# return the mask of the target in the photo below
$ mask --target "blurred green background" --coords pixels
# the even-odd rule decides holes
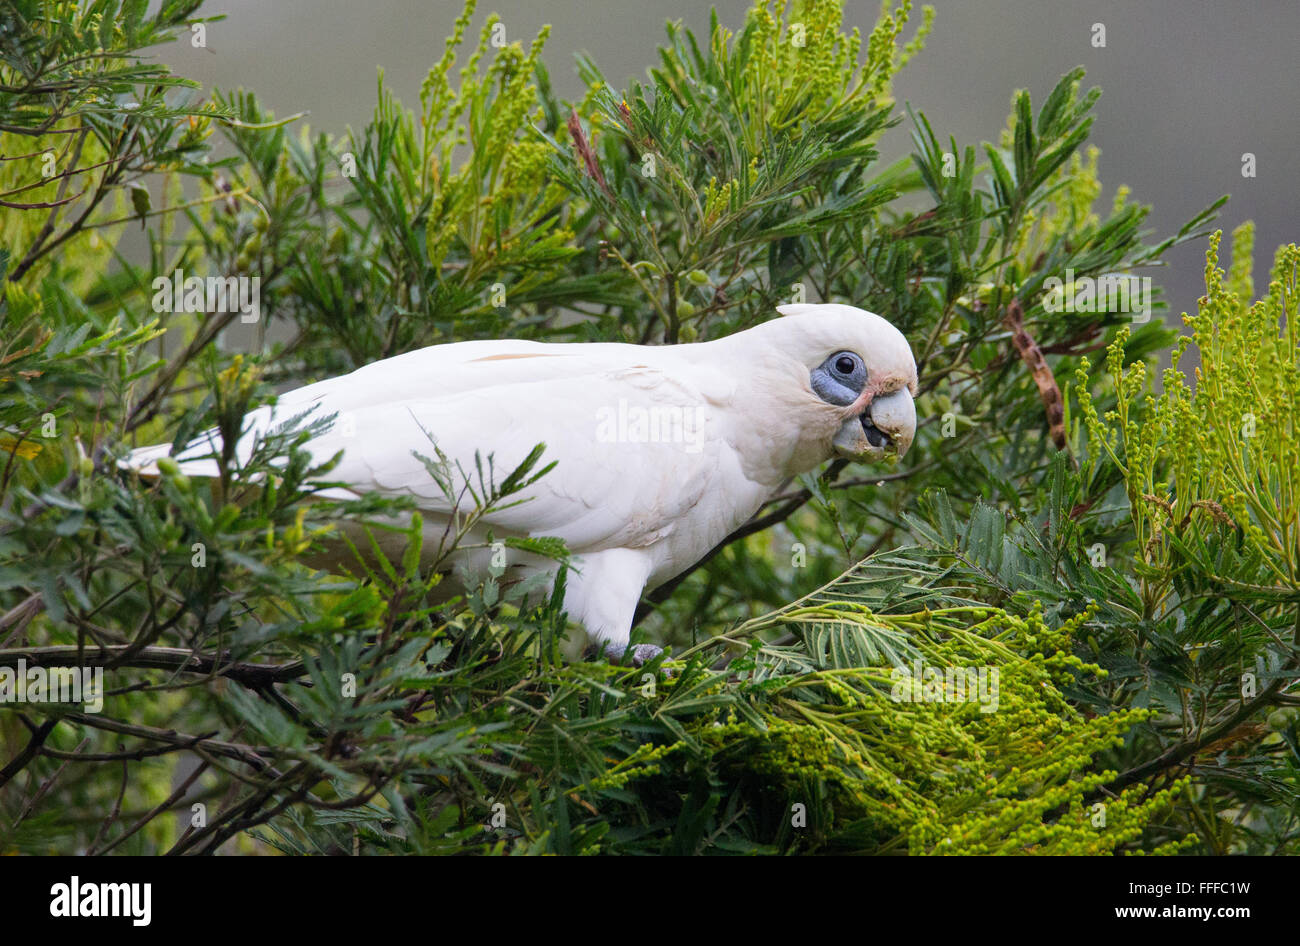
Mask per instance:
[[[895,85],[897,99],[925,112],[942,140],[952,133],[960,144],[977,143],[1005,122],[1013,89],[1028,87],[1037,106],[1062,74],[1077,63],[1103,91],[1091,140],[1100,147],[1104,207],[1118,184],[1128,184],[1136,200],[1155,205],[1149,223],[1160,233],[1171,232],[1222,193],[1233,195],[1220,220],[1226,231],[1247,218],[1257,221],[1257,265],[1266,273],[1274,246],[1300,239],[1300,76],[1296,62],[1300,35],[1300,5],[1293,0],[1254,0],[1237,3],[1177,0],[1063,2],[1059,0],[936,0],[937,20],[926,48],[901,74]],[[391,87],[409,104],[417,102],[419,85],[461,10],[460,0],[216,0],[203,7],[205,15],[228,14],[225,21],[209,25],[206,50],[180,43],[158,49],[160,59],[210,88],[247,87],[282,116],[306,110],[311,127],[333,133],[364,124],[374,106],[377,69],[382,66]],[[710,6],[685,0],[540,0],[483,0],[474,23],[494,9],[503,17],[508,40],[528,43],[544,23],[553,27],[544,55],[558,94],[575,99],[583,92],[573,67],[574,52],[591,52],[612,82],[641,77],[654,62],[666,19],[679,19],[706,36]],[[1148,273],[1166,288],[1167,320],[1193,308],[1203,289],[1204,245],[1178,247],[1168,255],[1169,267]],[[879,12],[878,3],[847,0],[844,24],[868,33]],[[886,158],[910,151],[910,123],[904,122],[885,137]],[[749,0],[723,0],[715,5],[724,25],[740,26]],[[1244,152],[1256,155],[1256,178],[1241,176]],[[1091,45],[1095,23],[1105,24],[1105,49]]]

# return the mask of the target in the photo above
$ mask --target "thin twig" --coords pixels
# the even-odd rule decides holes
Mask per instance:
[[[147,812],[115,840],[95,854],[104,855],[109,853],[141,829],[161,813],[169,809],[183,798],[193,784],[209,767],[209,762],[201,761],[191,774],[174,790],[170,796],[154,808]]]
[[[40,753],[43,744],[60,720],[56,719],[51,719],[34,729],[26,746],[10,763],[0,770],[0,788],[5,785]]]

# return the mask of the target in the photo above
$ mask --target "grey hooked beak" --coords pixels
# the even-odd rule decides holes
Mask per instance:
[[[874,399],[859,419],[866,436],[872,446],[888,450],[892,449],[900,459],[911,446],[915,434],[916,418],[914,399],[905,388],[892,394]]]
[[[902,389],[891,394],[877,396],[860,415],[846,419],[832,443],[839,455],[855,460],[876,461],[890,455],[901,458],[911,446],[915,434],[916,418],[914,401],[908,390]]]

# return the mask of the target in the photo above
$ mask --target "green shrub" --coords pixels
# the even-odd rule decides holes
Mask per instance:
[[[879,138],[904,119],[890,95],[892,76],[920,51],[932,13],[907,37],[911,3],[886,8],[870,36],[843,33],[839,2],[757,3],[736,31],[716,21],[701,38],[673,23],[646,82],[618,91],[583,57],[584,99],[566,104],[552,93],[541,45],[491,47],[492,17],[458,69],[474,6],[468,6],[410,111],[380,81],[375,116],[357,133],[334,139],[272,115],[246,90],[203,94],[139,54],[197,23],[198,2],[16,1],[0,10],[0,517],[0,668],[104,667],[104,708],[0,703],[0,851],[205,851],[1128,853],[1295,851],[1295,694],[1295,247],[1281,252],[1267,299],[1251,308],[1248,264],[1221,276],[1211,255],[1208,301],[1193,324],[1203,372],[1195,395],[1171,374],[1159,399],[1145,397],[1144,372],[1174,333],[1121,311],[1055,312],[1048,280],[1127,274],[1206,234],[1220,200],[1166,240],[1145,243],[1145,209],[1119,188],[1103,216],[1096,149],[1084,152],[1096,95],[1069,71],[1036,111],[1022,91],[996,144],[947,144],[910,108],[914,155],[883,168]],[[372,496],[350,503],[304,502],[330,465],[311,469],[303,430],[267,438],[245,465],[226,454],[212,480],[126,475],[116,461],[131,446],[238,429],[245,412],[282,390],[424,345],[475,338],[671,343],[718,337],[766,320],[781,301],[845,301],[887,315],[912,341],[921,375],[920,427],[906,466],[881,473],[834,462],[795,484],[688,573],[647,597],[638,619],[674,653],[641,669],[579,660],[557,596],[538,607],[493,582],[437,605],[438,568],[421,569],[418,515],[403,559],[331,577],[301,561],[345,519],[379,522],[411,504]],[[156,312],[154,280],[177,272],[260,278],[260,318],[241,338],[234,312]],[[997,679],[997,712],[939,689],[926,670]],[[539,455],[483,490],[471,521],[548,467]],[[118,242],[126,227],[142,227],[149,253],[127,254]],[[1104,343],[1109,364],[1093,370],[1085,353]],[[538,540],[532,549],[564,560],[562,545]]]

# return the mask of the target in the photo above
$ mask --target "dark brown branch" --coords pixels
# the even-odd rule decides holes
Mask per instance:
[[[1119,775],[1106,786],[1110,791],[1116,791],[1177,765],[1214,743],[1218,742],[1231,734],[1260,709],[1277,701],[1276,697],[1285,682],[1280,675],[1255,698],[1240,705],[1236,712],[1221,723],[1204,732],[1197,738],[1174,745],[1159,756]],[[1283,670],[1296,669],[1297,663],[1293,660]]]
[[[84,190],[70,197],[48,202],[18,203],[0,200],[0,207],[18,210],[49,209],[58,207],[75,201],[85,194]]]
[[[28,126],[0,123],[0,132],[5,132],[32,137],[41,137],[48,134],[76,134],[81,128],[55,129],[50,126],[53,122],[59,120],[62,116],[56,114],[51,116],[40,125]]]
[[[98,203],[98,194],[102,192],[103,180],[101,180],[97,194],[77,220],[62,236],[47,247],[46,242],[54,232],[57,224],[59,203],[54,203],[42,228],[37,234],[24,257],[8,276],[9,281],[16,282],[47,252],[61,243],[78,230]],[[86,139],[90,133],[88,129],[82,127],[74,145],[69,163],[69,168],[75,168],[79,160]],[[66,175],[60,181],[55,200],[59,202],[65,197],[71,177]]]
[[[187,648],[146,647],[130,654],[133,645],[114,645],[97,649],[80,650],[76,645],[59,645],[0,651],[0,666],[16,667],[21,659],[30,666],[91,666],[108,663],[116,667],[129,667],[139,669],[159,669],[206,675],[227,677],[248,686],[258,688],[289,681],[305,674],[305,669],[300,660],[281,664],[229,663],[220,655],[197,655]]]
[[[33,731],[32,735],[24,749],[0,771],[0,786],[7,784],[16,774],[24,769],[40,752],[43,744],[53,730],[58,725],[59,719],[52,719],[47,721]]]
[[[907,479],[928,468],[934,464],[927,464],[923,466],[900,472],[868,477],[861,477],[827,484],[827,489],[842,490],[857,487]],[[769,502],[779,502],[791,499],[801,495],[806,495],[804,491],[792,491],[775,497]]]
[[[7,647],[11,642],[19,637],[32,619],[44,609],[44,600],[41,592],[35,592],[0,617],[0,633],[13,626],[15,630],[0,644],[0,648]]]
[[[116,163],[138,157],[140,153],[127,154],[91,165],[72,169],[10,190],[0,194],[0,198],[7,198],[19,193],[45,186],[57,180],[89,172]],[[34,204],[29,206],[56,206],[56,204]],[[77,198],[73,197],[60,202],[66,203]],[[0,204],[7,206],[21,206],[6,204],[0,199]],[[85,193],[84,189],[75,196],[80,196]],[[47,152],[36,152],[36,156]]]
[[[69,761],[64,761],[42,784],[37,791],[26,804],[13,824],[15,828],[28,817],[67,767]],[[39,755],[50,757],[52,750],[43,746]],[[83,748],[89,740],[88,736],[80,742],[77,748],[78,751]],[[63,754],[77,759],[76,752]]]
[[[120,818],[122,805],[130,780],[131,771],[127,761],[122,760],[122,774],[119,792],[109,816],[102,822],[94,838],[88,846],[88,850],[94,850],[103,840],[111,826]]]
[[[201,749],[215,756],[227,758],[242,762],[259,771],[271,770],[271,766],[262,756],[273,756],[279,751],[272,747],[257,747],[211,739],[203,735],[190,735],[171,730],[165,730],[126,723],[106,717],[96,715],[72,713],[62,717],[72,723],[119,734],[128,735],[169,745],[177,749]]]
[[[309,790],[309,786],[302,786],[292,795],[282,800],[278,806],[259,818],[253,816],[278,790],[288,786],[309,771],[307,763],[300,762],[292,768],[226,811],[216,820],[195,832],[186,832],[165,855],[172,856],[183,854],[201,841],[209,841],[203,852],[208,854],[215,849],[211,839],[218,845],[238,831],[265,821],[305,796]],[[233,822],[241,826],[235,832],[228,832]]]
[[[110,852],[136,833],[161,813],[168,810],[180,801],[188,791],[194,782],[210,767],[208,761],[202,761],[186,779],[175,789],[171,795],[157,806],[146,813],[126,830],[123,834],[96,853],[103,855]]]
[[[147,749],[127,750],[116,752],[89,753],[83,752],[69,752],[46,747],[41,750],[41,756],[67,762],[108,762],[137,761],[169,754],[178,751],[178,746],[168,744]],[[211,733],[198,738],[205,738],[215,733]]]

